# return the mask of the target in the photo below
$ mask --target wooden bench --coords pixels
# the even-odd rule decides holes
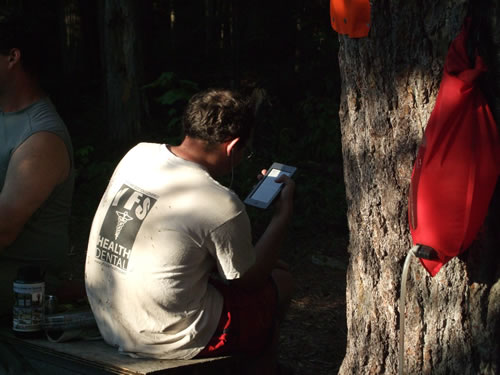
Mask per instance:
[[[177,360],[136,359],[119,353],[117,349],[105,344],[103,340],[93,341],[74,341],[63,343],[52,343],[45,339],[20,339],[13,334],[10,327],[2,326],[0,330],[0,340],[13,348],[19,353],[42,375],[92,375],[99,374],[171,375],[184,374],[188,375],[209,374],[227,375],[244,373],[243,369],[242,358],[232,357],[220,357],[205,359]]]

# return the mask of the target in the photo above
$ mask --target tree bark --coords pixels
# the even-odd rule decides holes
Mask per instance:
[[[63,74],[66,79],[72,76],[81,76],[83,73],[85,65],[82,55],[83,40],[81,16],[80,2],[75,0],[59,0],[58,13],[60,31],[61,39],[60,37]]]
[[[350,237],[346,295],[348,336],[346,353],[339,374],[396,374],[398,370],[399,312],[398,303],[403,262],[411,244],[407,215],[407,198],[414,159],[428,119],[434,105],[442,75],[442,68],[449,44],[459,32],[467,11],[467,0],[433,0],[411,1],[372,1],[371,30],[368,38],[356,39],[340,36],[339,60],[342,82],[340,115]],[[405,364],[406,374],[500,374],[500,235],[500,190],[497,186],[488,217],[478,238],[467,252],[447,263],[434,278],[430,277],[416,259],[412,261],[408,279],[406,305]]]
[[[141,88],[143,84],[142,48],[137,18],[140,13],[136,7],[141,5],[133,0],[105,0],[103,14],[104,19],[103,26],[102,40],[106,86],[106,101],[109,135],[110,139],[120,142],[125,142],[132,139],[140,131],[143,118],[144,96]]]

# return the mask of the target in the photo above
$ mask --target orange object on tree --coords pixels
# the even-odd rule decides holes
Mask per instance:
[[[330,0],[330,14],[331,24],[334,30],[341,34],[346,34],[352,38],[360,38],[365,37],[368,35],[370,28],[370,4],[369,0]]]

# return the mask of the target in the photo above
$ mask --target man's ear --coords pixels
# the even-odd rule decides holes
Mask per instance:
[[[21,57],[21,51],[17,48],[12,48],[9,52],[9,56],[8,60],[9,64],[9,67],[11,67],[20,61]]]
[[[240,140],[240,138],[239,137],[229,141],[226,145],[226,152],[227,156],[230,156],[233,151]]]

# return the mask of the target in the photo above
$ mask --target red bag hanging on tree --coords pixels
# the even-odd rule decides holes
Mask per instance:
[[[370,4],[369,0],[330,0],[330,16],[332,28],[340,34],[346,34],[352,38],[358,38],[365,37],[368,35],[370,28]]]
[[[466,44],[468,29],[467,24],[460,34],[451,44],[445,63],[443,76],[435,106],[426,127],[423,140],[418,152],[412,175],[409,202],[409,220],[413,243],[432,247],[437,253],[439,260],[421,259],[422,264],[433,277],[446,262],[467,249],[475,238],[485,218],[492,195],[500,172],[500,145],[497,128],[488,104],[476,81],[479,75],[487,70],[482,59],[478,55],[472,68],[466,50]]]

